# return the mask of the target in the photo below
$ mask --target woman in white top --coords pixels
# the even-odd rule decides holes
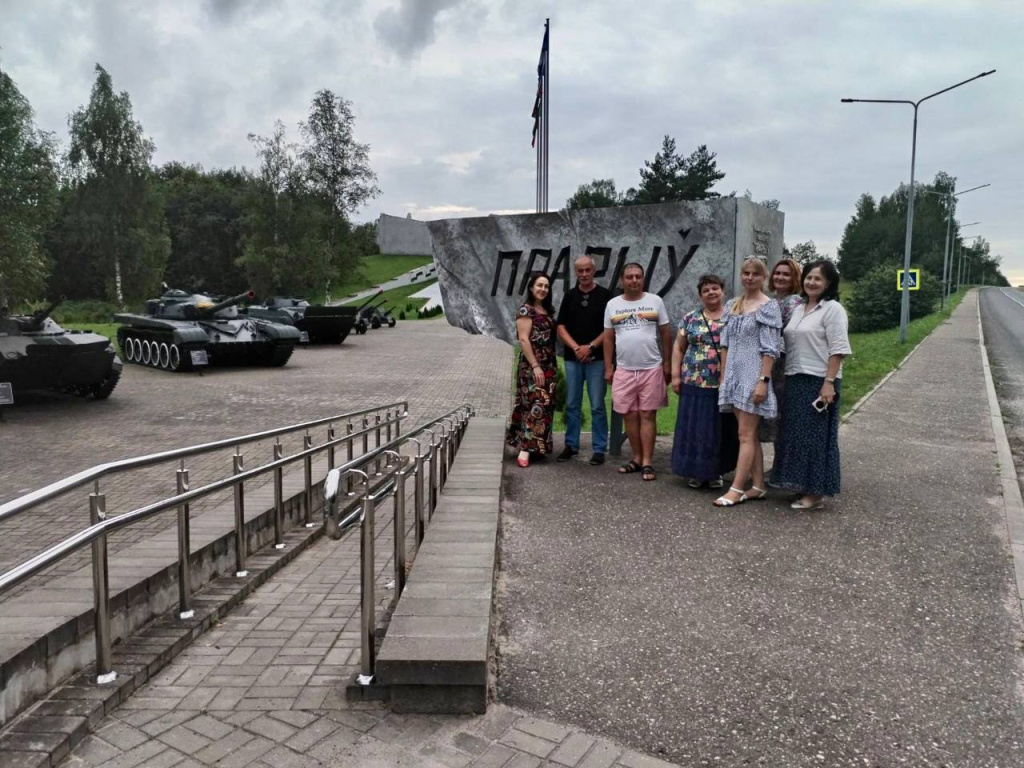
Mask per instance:
[[[807,266],[803,276],[803,305],[795,308],[784,330],[786,354],[786,394],[782,427],[773,473],[773,484],[802,493],[802,497],[792,504],[793,509],[821,509],[824,505],[824,497],[838,494],[840,490],[840,458],[838,442],[839,410],[843,358],[852,352],[849,342],[847,313],[839,302],[839,275],[833,263],[824,259]]]

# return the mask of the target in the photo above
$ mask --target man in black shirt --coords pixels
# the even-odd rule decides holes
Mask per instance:
[[[582,419],[583,388],[585,383],[591,409],[593,455],[590,460],[591,465],[604,464],[608,443],[608,425],[605,404],[606,387],[602,345],[604,312],[608,302],[612,297],[611,291],[595,283],[595,262],[591,256],[585,255],[576,259],[574,267],[578,282],[562,299],[557,319],[557,335],[564,345],[564,359],[566,379],[566,430],[565,447],[556,460],[565,461],[578,454]]]

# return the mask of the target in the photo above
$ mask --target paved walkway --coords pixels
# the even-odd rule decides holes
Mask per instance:
[[[653,484],[581,463],[535,465],[524,471],[507,461],[503,525],[499,699],[503,702],[658,754],[683,765],[962,766],[1024,766],[1020,607],[1009,552],[978,341],[977,296],[974,292],[840,432],[845,491],[826,513],[793,512],[782,494],[726,511],[711,506],[715,493],[693,491],[668,473],[670,443],[661,442],[655,463],[662,475]]]
[[[213,765],[252,768],[290,768],[294,766],[463,768],[537,768],[541,765],[589,768],[658,768],[667,764],[581,732],[496,704],[485,717],[406,716],[390,714],[379,704],[348,704],[343,691],[359,663],[359,537],[350,535],[338,542],[322,540],[249,597],[216,629],[199,638],[151,682],[136,691],[75,749],[62,766],[156,767]],[[390,503],[377,511],[378,593],[382,609],[392,596],[383,586],[393,575]]]

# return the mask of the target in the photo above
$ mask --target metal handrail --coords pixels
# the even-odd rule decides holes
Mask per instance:
[[[177,459],[183,459],[221,449],[235,447],[300,430],[307,430],[325,424],[348,420],[377,411],[401,408],[404,417],[408,415],[408,401],[397,401],[392,403],[313,420],[297,424],[172,450],[100,464],[53,483],[0,505],[0,522],[7,520],[63,493],[99,480],[103,476],[130,469],[135,469]]]
[[[417,548],[422,544],[425,524],[424,464],[429,456],[431,483],[430,513],[435,508],[437,495],[443,486],[450,466],[474,409],[466,404],[384,445],[355,461],[329,471],[324,484],[324,502],[323,509],[325,530],[330,538],[339,539],[358,523],[361,529],[360,546],[360,600],[361,672],[357,677],[358,684],[367,685],[373,683],[376,659],[375,543],[374,517],[377,504],[389,495],[394,497],[393,533],[395,582],[395,601],[402,594],[406,579],[406,535],[405,516],[407,476],[414,476],[415,539]],[[357,493],[351,492],[343,495],[343,480],[352,475],[362,476],[363,482],[358,485],[362,489],[359,507],[340,520],[339,499],[349,499]],[[381,454],[387,457],[384,483],[371,490],[369,475],[359,467],[373,463]],[[418,447],[414,457],[403,457],[398,451],[401,444],[414,441]],[[424,453],[417,435],[430,434],[429,452]],[[439,458],[443,467],[439,486],[436,470]],[[443,437],[438,441],[432,427],[439,427]]]
[[[332,423],[325,443],[313,447],[307,433],[303,450],[287,457],[282,456],[280,441],[274,445],[274,461],[250,470],[243,470],[240,452],[233,457],[233,474],[193,490],[188,488],[188,471],[183,467],[177,471],[177,494],[112,518],[106,518],[105,495],[97,488],[90,496],[90,526],[0,575],[0,594],[12,588],[91,543],[92,549],[97,683],[107,683],[117,678],[112,666],[112,645],[107,574],[107,534],[176,507],[178,511],[179,555],[178,563],[179,617],[185,619],[192,617],[189,561],[190,549],[188,516],[190,502],[229,488],[234,488],[236,576],[244,578],[247,549],[244,531],[244,482],[269,472],[275,475],[275,547],[284,547],[281,538],[283,507],[282,476],[284,466],[302,460],[305,464],[305,514],[308,522],[312,497],[311,458],[324,451],[328,451],[328,472],[324,487],[336,495],[341,477],[358,472],[366,479],[363,501],[364,515],[367,498],[373,504],[400,489],[402,498],[401,506],[404,513],[404,479],[409,472],[395,471],[401,464],[390,465],[390,459],[405,440],[419,441],[412,437],[429,431],[438,421],[446,419],[464,429],[472,410],[472,406],[465,405],[416,429],[409,436],[401,435],[401,421],[409,416],[404,401],[400,412],[392,404],[315,422],[321,425],[353,416],[363,416],[363,429],[354,430],[350,419],[344,436],[336,437]],[[335,449],[344,442],[351,458],[356,438],[363,440],[363,454],[335,468]],[[369,491],[369,476],[358,468],[377,463],[375,476],[386,475],[371,497]],[[423,463],[426,456],[417,452],[415,465],[419,472],[417,499],[421,506]],[[439,443],[431,441],[431,473],[433,477]],[[388,456],[388,466],[381,473],[378,461]],[[376,448],[369,450],[369,435],[376,434]],[[394,428],[395,437],[382,444],[382,429],[391,437]],[[379,411],[371,426],[365,414]],[[277,429],[260,434],[273,436],[288,430]],[[432,486],[432,506],[436,504],[437,487]],[[380,420],[379,410],[386,410],[387,418]],[[404,515],[401,540],[404,549]],[[371,509],[369,529],[373,530]],[[372,565],[372,538],[369,559]],[[451,442],[452,432],[443,443]],[[325,502],[325,527],[328,515]],[[230,446],[238,441],[227,441]]]
[[[407,403],[402,401],[289,427],[276,429],[185,449],[116,462],[94,468],[94,492],[89,495],[90,523],[88,527],[0,575],[0,593],[15,587],[39,572],[63,560],[91,543],[94,593],[97,682],[104,683],[116,679],[111,667],[111,631],[107,574],[107,534],[175,507],[178,511],[178,562],[179,618],[186,619],[193,615],[191,590],[189,508],[191,502],[230,487],[234,489],[236,577],[246,577],[247,541],[245,535],[244,482],[269,472],[274,472],[275,504],[273,518],[276,548],[283,548],[283,467],[300,460],[305,463],[304,514],[307,527],[312,527],[310,520],[313,494],[311,470],[313,456],[327,451],[329,471],[335,467],[336,447],[346,443],[351,462],[356,438],[362,438],[364,455],[369,453],[369,435],[376,434],[376,447],[371,458],[380,454],[383,429],[401,435],[401,422],[408,417]],[[105,494],[99,490],[99,476],[113,466],[115,470],[155,463],[172,458],[181,458],[181,468],[177,470],[177,495],[137,508],[117,517],[107,518]],[[282,434],[296,429],[328,423],[328,441],[314,447],[308,429],[304,439],[304,450],[284,458],[280,439],[273,446],[274,461],[250,470],[243,470],[240,448],[242,443]],[[239,446],[233,458],[233,474],[193,490],[189,489],[189,480],[182,456],[200,453],[231,445]],[[344,436],[336,436],[334,422],[348,420]],[[19,512],[42,501],[40,492],[34,492],[32,501],[24,503]],[[362,416],[362,429],[354,430],[352,419]],[[64,481],[62,492],[82,483]],[[373,426],[366,415],[375,412]],[[71,481],[87,473],[78,473]],[[380,411],[387,413],[381,421]]]

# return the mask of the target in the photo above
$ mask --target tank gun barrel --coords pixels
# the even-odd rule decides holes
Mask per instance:
[[[45,308],[38,311],[31,316],[30,325],[32,329],[39,329],[47,317],[64,301],[64,297],[62,297],[55,301]]]
[[[200,310],[201,317],[211,317],[220,311],[243,301],[252,301],[255,297],[255,291],[249,290],[238,295],[221,301]]]

